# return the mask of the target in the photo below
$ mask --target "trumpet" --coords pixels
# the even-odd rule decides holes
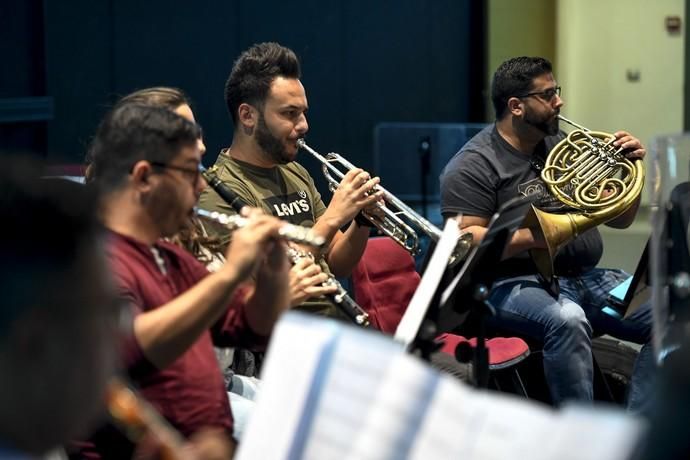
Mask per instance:
[[[318,248],[322,248],[325,244],[325,238],[319,235],[315,234],[311,228],[290,224],[285,224],[280,228],[279,233],[285,240]],[[247,219],[239,215],[230,215],[214,211],[213,212],[196,207],[193,212],[199,217],[219,223],[233,230],[244,227],[247,223]]]
[[[437,243],[443,232],[379,184],[369,193],[382,192],[385,205],[379,203],[378,206],[383,215],[381,216],[363,210],[362,214],[384,234],[391,238],[413,256],[417,256],[421,251],[419,244],[419,237],[414,227],[428,236],[433,241]],[[307,145],[304,139],[297,139],[297,146],[303,149],[322,163],[322,171],[329,185],[329,189],[333,191],[339,186],[340,182],[348,171],[356,167],[337,153],[329,153],[323,156]],[[473,239],[472,233],[461,233],[449,262],[450,266],[464,259],[467,255],[471,247]],[[337,165],[346,172],[341,171]]]

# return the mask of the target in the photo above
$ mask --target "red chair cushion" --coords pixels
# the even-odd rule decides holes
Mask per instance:
[[[415,261],[409,253],[388,237],[369,238],[364,254],[353,271],[352,276],[355,300],[370,316],[370,321],[374,327],[388,334],[394,333],[420,281],[420,276],[415,270]]]
[[[495,368],[506,367],[520,361],[529,354],[529,347],[525,341],[516,337],[497,337],[486,340],[486,346],[489,352],[489,365]],[[468,342],[472,347],[476,347],[476,338],[467,339],[461,336],[453,334],[442,334],[435,340],[444,342],[441,351],[455,356],[455,350],[458,344],[462,342]]]
[[[374,327],[388,334],[394,334],[397,327],[420,281],[420,276],[415,270],[415,262],[411,255],[388,237],[369,238],[364,254],[352,273],[355,300],[370,316],[370,321]],[[505,338],[500,337],[487,340],[486,344],[489,351],[489,365],[494,369],[506,367],[520,361],[529,354],[529,347],[522,339],[513,337]],[[436,340],[445,340],[441,351],[454,356],[457,344],[464,341],[476,347],[476,338],[469,339],[453,334],[443,334]]]

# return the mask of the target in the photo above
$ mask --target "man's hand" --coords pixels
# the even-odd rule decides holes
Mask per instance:
[[[245,207],[242,211],[243,216],[247,218],[246,225],[234,231],[226,253],[226,263],[222,269],[234,270],[238,279],[243,280],[255,273],[261,263],[266,262],[270,268],[281,270],[287,262],[284,246],[279,241],[279,230],[285,223],[274,217],[265,214],[259,209]]]
[[[369,174],[361,169],[356,168],[349,171],[343,178],[338,187],[335,191],[327,209],[321,219],[328,219],[331,225],[335,228],[339,228],[349,222],[363,209],[375,205],[376,202],[382,199],[383,193],[379,192],[371,193],[372,189],[381,181],[378,177],[371,178]]]
[[[617,138],[613,143],[614,146],[620,147],[624,150],[625,156],[629,159],[643,159],[646,154],[646,150],[640,141],[640,140],[634,137],[626,131],[618,131],[613,134]]]
[[[312,257],[306,256],[299,259],[291,269],[289,274],[290,282],[290,305],[293,307],[299,305],[307,299],[321,296],[327,294],[335,293],[337,289],[336,285],[322,286],[328,279],[328,275],[322,271],[321,267],[314,261]]]
[[[255,332],[261,335],[269,335],[280,314],[289,307],[289,262],[287,256],[287,246],[279,235],[279,229],[287,223],[274,217],[266,215],[261,210],[244,207],[241,213],[249,219],[246,226],[234,233],[227,254],[227,261],[223,268],[228,269],[230,274],[234,270],[240,281],[252,274],[255,278],[255,288],[248,298],[245,310],[249,327]]]
[[[370,205],[364,207],[362,211],[371,216],[376,216],[380,221],[384,219],[386,215],[384,211],[385,205],[385,200],[380,199]]]

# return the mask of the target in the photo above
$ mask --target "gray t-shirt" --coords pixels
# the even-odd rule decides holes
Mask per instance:
[[[568,212],[567,208],[549,192],[540,177],[540,170],[548,153],[565,135],[548,136],[537,146],[533,155],[526,155],[518,151],[500,136],[494,124],[485,128],[473,138],[449,161],[441,175],[441,212],[446,219],[460,213],[472,216],[490,218],[502,204],[519,195],[539,194],[535,206],[544,211],[557,213]],[[557,275],[576,275],[595,267],[601,257],[603,249],[601,237],[597,228],[585,232],[569,243],[559,252],[553,264]],[[537,272],[526,251],[502,262],[498,269],[501,276],[511,276]]]

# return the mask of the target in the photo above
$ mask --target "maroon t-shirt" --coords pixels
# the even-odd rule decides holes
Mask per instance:
[[[232,415],[222,375],[212,346],[239,346],[252,349],[263,349],[268,339],[254,333],[247,323],[244,308],[246,289],[238,288],[226,312],[210,330],[202,334],[194,344],[175,361],[164,369],[159,369],[147,360],[135,339],[128,340],[123,352],[125,366],[131,379],[144,397],[183,435],[188,436],[203,427],[221,427],[231,434],[233,425]],[[206,268],[182,248],[161,240],[152,247],[120,234],[111,232],[108,247],[108,255],[119,293],[131,305],[133,316],[155,309],[177,297],[209,274]],[[108,453],[116,447],[103,445],[115,442],[111,429],[106,431],[112,435],[98,434],[93,439],[97,452]]]

